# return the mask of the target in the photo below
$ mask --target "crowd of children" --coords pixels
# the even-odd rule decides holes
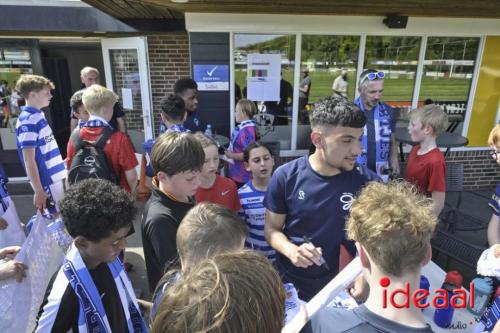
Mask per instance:
[[[79,121],[68,143],[65,162],[42,110],[49,105],[54,87],[50,80],[36,75],[22,75],[15,86],[26,100],[16,127],[18,152],[34,192],[33,205],[50,219],[62,218],[66,230],[73,241],[59,270],[50,281],[36,323],[36,332],[148,332],[148,326],[155,332],[280,332],[285,321],[285,311],[301,302],[285,303],[292,293],[286,293],[282,280],[295,283],[308,300],[339,271],[340,244],[354,254],[355,241],[370,291],[365,304],[353,312],[323,311],[314,316],[306,330],[322,332],[350,331],[371,332],[376,322],[379,332],[432,332],[419,312],[380,308],[380,277],[388,274],[396,279],[395,288],[407,281],[417,285],[421,267],[431,259],[430,240],[445,198],[445,165],[443,156],[436,144],[436,138],[446,127],[446,115],[438,106],[430,105],[412,111],[408,129],[413,141],[419,142],[410,153],[403,181],[386,184],[371,182],[355,167],[367,118],[356,105],[339,97],[325,99],[310,116],[315,153],[281,167],[273,178],[275,157],[271,147],[260,141],[253,117],[257,112],[254,102],[244,99],[238,101],[235,114],[238,125],[224,154],[228,160],[228,178],[219,174],[220,150],[216,141],[198,131],[196,83],[189,79],[179,80],[173,94],[161,101],[162,134],[150,143],[148,174],[151,178],[151,193],[142,213],[141,232],[149,288],[153,295],[151,302],[137,300],[120,256],[126,248],[126,237],[132,233],[136,209],[134,199],[138,178],[135,152],[128,136],[110,125],[118,96],[99,84],[91,84],[71,97],[72,113]],[[20,247],[11,246],[0,249],[0,280],[10,278],[22,281],[30,269],[14,258]],[[499,188],[490,205],[495,210],[487,233],[491,245],[500,243],[499,211]],[[493,157],[499,162],[500,129],[499,125],[493,129],[489,140]],[[7,200],[4,177],[0,177],[0,190],[3,214]],[[141,306],[149,310],[150,316],[143,318]],[[400,256],[409,249],[412,255]],[[93,157],[92,168],[86,162]]]

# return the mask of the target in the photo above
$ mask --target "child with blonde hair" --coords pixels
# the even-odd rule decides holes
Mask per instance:
[[[117,101],[118,97],[114,92],[100,85],[94,84],[86,89],[82,95],[82,99],[83,105],[90,115],[87,121],[79,128],[73,132],[67,146],[67,158],[66,162],[69,170],[70,180],[73,179],[74,169],[79,166],[72,165],[73,157],[83,149],[89,148],[92,146],[102,150],[107,159],[108,165],[116,178],[115,182],[123,189],[130,193],[134,193],[137,183],[137,173],[135,168],[138,164],[132,144],[126,134],[122,132],[113,130],[109,123],[113,114],[113,109],[114,105]]]
[[[447,114],[438,105],[430,104],[411,111],[408,130],[412,140],[419,143],[412,148],[408,157],[408,161],[404,176],[405,180],[416,185],[420,191],[433,199],[433,212],[438,217],[444,206],[446,186],[446,166],[444,156],[437,146],[436,141],[437,136],[444,132],[448,123]]]
[[[194,136],[199,141],[203,148],[205,155],[205,161],[200,176],[200,187],[196,190],[195,199],[197,203],[206,201],[220,204],[237,213],[241,207],[235,183],[230,179],[217,174],[219,166],[219,156],[218,147],[216,143],[213,139],[206,136],[202,132],[197,132]]]
[[[238,188],[248,182],[251,178],[251,173],[246,170],[243,161],[243,153],[246,147],[252,142],[257,140],[257,133],[256,124],[252,117],[257,113],[256,105],[251,101],[247,99],[242,99],[236,104],[235,115],[235,121],[240,124],[234,129],[232,134],[229,149],[225,152],[225,156],[233,160],[235,163],[229,163],[228,176],[236,183]]]
[[[346,226],[347,237],[355,241],[363,270],[362,273],[370,285],[369,296],[364,304],[351,310],[329,307],[325,307],[312,316],[310,324],[313,332],[353,332],[376,333],[384,332],[429,333],[433,332],[423,315],[421,309],[413,305],[403,308],[393,304],[383,305],[384,293],[391,295],[396,290],[402,290],[408,283],[412,295],[420,286],[421,268],[431,260],[432,252],[430,241],[438,220],[433,213],[431,200],[423,196],[414,186],[403,181],[394,181],[386,185],[378,182],[370,182],[353,202]]]
[[[176,238],[176,242],[180,263],[180,269],[173,269],[164,274],[157,285],[153,297],[154,303],[152,307],[151,318],[154,319],[159,305],[166,290],[180,279],[181,275],[185,274],[199,263],[202,259],[210,258],[218,254],[241,250],[248,233],[248,229],[244,222],[233,212],[221,205],[207,202],[204,202],[197,205],[188,212],[181,222],[177,231]]]

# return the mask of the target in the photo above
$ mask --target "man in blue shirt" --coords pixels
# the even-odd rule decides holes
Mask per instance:
[[[285,281],[293,283],[298,290],[300,299],[308,301],[338,273],[340,245],[344,245],[351,253],[355,253],[354,243],[346,240],[345,231],[345,219],[355,195],[365,184],[367,180],[355,167],[357,158],[361,151],[361,141],[366,120],[363,112],[353,103],[339,96],[333,96],[325,99],[317,104],[310,117],[312,131],[311,140],[317,150],[311,155],[299,158],[278,168],[271,179],[264,202],[266,209],[265,238],[277,252],[275,265]]]
[[[389,179],[389,174],[399,175],[399,166],[397,150],[397,145],[395,139],[395,129],[396,115],[393,108],[381,102],[383,93],[385,72],[368,69],[360,74],[359,85],[359,90],[360,96],[354,101],[365,114],[367,121],[362,140],[363,152],[358,158],[358,163],[366,166],[371,170],[375,172],[385,181]]]
[[[184,123],[184,127],[188,129],[194,133],[198,131],[203,131],[204,129],[203,125],[199,116],[197,113],[198,97],[197,83],[193,80],[189,78],[180,78],[174,85],[174,94],[181,97],[184,101],[187,114],[187,117]]]

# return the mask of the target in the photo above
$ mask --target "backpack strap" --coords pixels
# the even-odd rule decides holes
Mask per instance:
[[[110,127],[106,126],[105,126],[102,131],[101,135],[97,141],[95,142],[94,146],[100,149],[104,149],[104,147],[106,143],[109,138],[113,133],[113,131]]]
[[[74,148],[75,152],[79,151],[84,145],[84,141],[80,138],[80,128],[76,127],[78,128],[75,128],[70,137],[72,141]]]

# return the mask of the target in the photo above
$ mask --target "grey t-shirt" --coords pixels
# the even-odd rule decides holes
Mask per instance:
[[[416,333],[434,333],[429,324],[424,328],[415,328],[407,326],[401,324],[376,315],[363,305],[351,310],[329,307],[323,308],[315,314],[301,332],[326,333]]]
[[[309,97],[309,93],[311,88],[311,80],[309,76],[307,76],[301,81],[300,86],[302,88],[306,86],[306,85],[308,86],[308,90],[307,93],[303,92],[304,91],[299,90],[299,97],[302,98],[307,98]]]

